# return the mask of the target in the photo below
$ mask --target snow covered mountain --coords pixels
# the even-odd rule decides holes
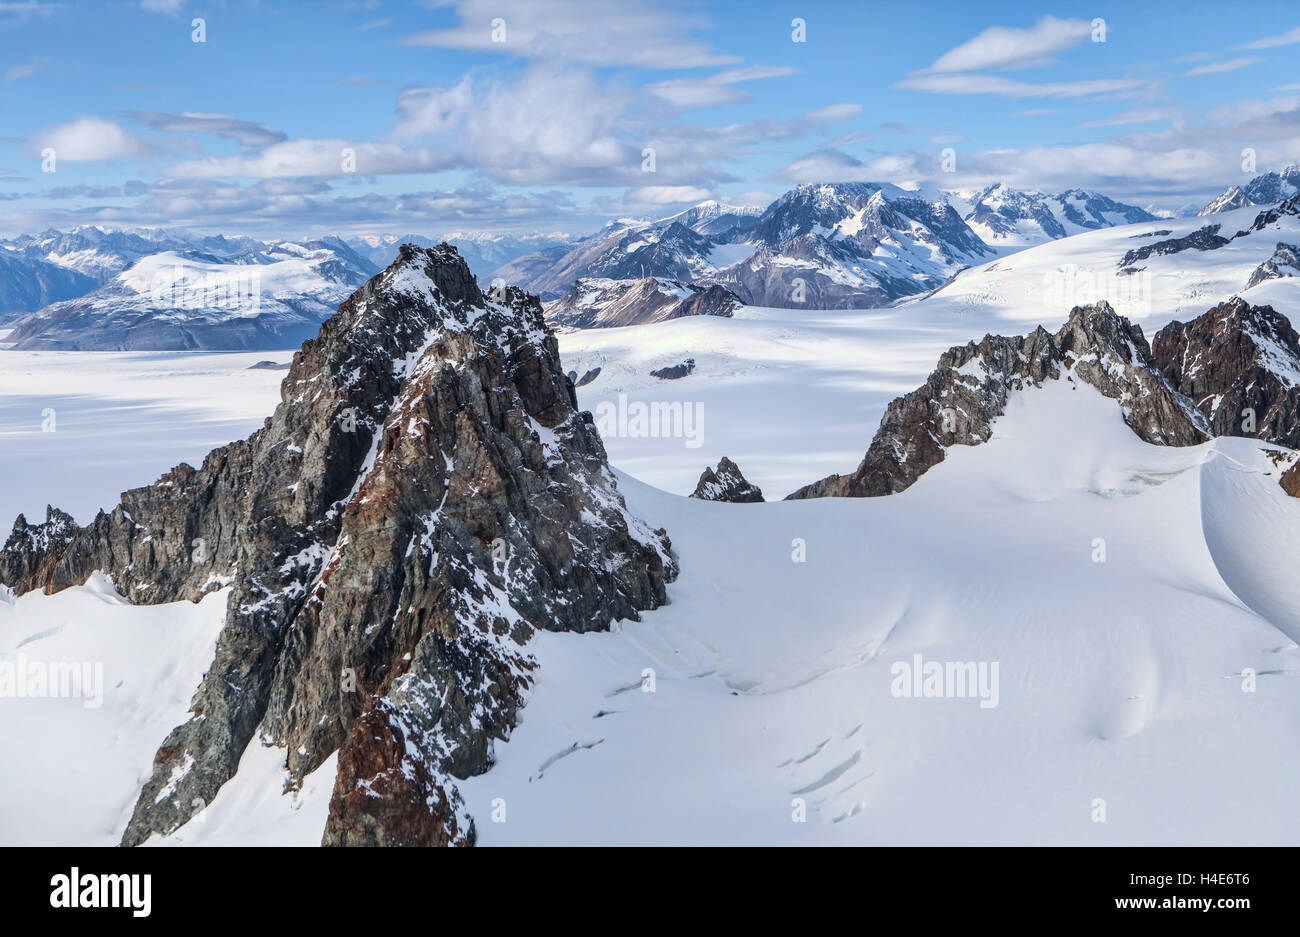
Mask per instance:
[[[1016,190],[1002,184],[995,184],[974,195],[962,217],[984,242],[1001,247],[1023,247],[1069,236],[1087,230],[1155,220],[1155,216],[1138,207],[1117,202],[1097,193],[1073,189],[1054,195]]]
[[[100,283],[104,282],[145,257],[165,251],[192,250],[220,256],[230,256],[258,248],[264,243],[253,238],[198,235],[157,228],[142,228],[113,230],[91,225],[83,225],[66,232],[53,229],[35,235],[22,235],[3,244],[24,256],[38,258],[61,267],[81,273]]]
[[[8,339],[18,349],[69,350],[202,350],[267,349],[293,347],[312,336],[348,295],[373,274],[375,268],[336,238],[303,243],[275,242],[225,257],[192,249],[151,252],[84,296],[53,304],[14,319]]]
[[[871,306],[935,288],[961,267],[993,255],[948,205],[896,187],[861,183],[801,185],[760,212],[707,202],[685,212],[656,221],[621,220],[567,249],[523,257],[499,270],[496,275],[551,300],[563,295],[580,278],[627,279],[654,277],[704,285],[722,284],[748,304],[800,308],[847,308]]]
[[[1022,247],[1098,228],[1154,220],[1145,210],[1078,189],[1052,196],[1020,192],[999,184],[967,197],[951,192],[930,193],[871,182],[799,185],[762,210],[709,201],[659,220],[622,219],[566,248],[560,246],[518,257],[495,274],[551,301],[560,298],[581,278],[632,279],[655,277],[705,285],[721,284],[751,305],[797,308],[869,308],[933,290],[963,268],[983,262],[1009,247]]]
[[[53,229],[0,242],[0,324],[53,303],[82,296],[145,257],[167,251],[196,251],[223,257],[256,249],[262,243],[253,239],[195,235],[158,229],[111,230],[86,224],[65,232]]]
[[[1209,215],[1246,207],[1276,204],[1300,192],[1300,165],[1290,165],[1277,172],[1270,172],[1257,176],[1244,186],[1230,185],[1224,192],[1198,211],[1197,215]]]
[[[695,315],[730,316],[743,303],[722,285],[704,286],[654,278],[620,280],[585,277],[579,279],[567,294],[545,306],[546,320],[556,326],[583,328],[636,325]]]
[[[0,247],[0,326],[21,314],[31,312],[52,303],[81,296],[95,288],[99,281],[76,270],[57,265],[40,258],[25,255],[11,247]]]

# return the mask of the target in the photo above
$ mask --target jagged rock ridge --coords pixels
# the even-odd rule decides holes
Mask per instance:
[[[1054,336],[1040,326],[1027,336],[1009,337],[986,335],[981,342],[955,347],[944,353],[923,387],[890,402],[863,460],[852,475],[832,475],[793,492],[787,499],[822,497],[876,497],[903,491],[942,459],[951,445],[978,445],[990,439],[993,421],[1004,412],[1010,393],[1054,379],[1080,380],[1120,403],[1126,423],[1146,442],[1183,447],[1201,442],[1211,435],[1209,421],[1160,375],[1141,330],[1104,303],[1073,308],[1067,322]]]
[[[738,503],[755,503],[764,501],[761,489],[745,479],[738,465],[727,457],[723,457],[718,464],[717,469],[706,467],[690,497],[702,500]]]
[[[1272,256],[1253,271],[1246,284],[1246,290],[1269,280],[1300,275],[1300,246],[1279,242]]]
[[[626,510],[590,415],[580,412],[537,299],[514,289],[486,299],[453,247],[430,249],[404,247],[393,265],[352,295],[295,356],[276,411],[251,438],[213,451],[198,470],[182,464],[154,485],[125,493],[121,505],[74,532],[54,529],[1,565],[16,592],[72,586],[100,568],[132,601],[154,603],[196,598],[227,583],[234,585],[214,661],[193,699],[191,717],[164,740],[122,840],[128,846],[176,829],[213,798],[235,771],[247,744],[281,745],[294,783],[340,752],[325,844],[437,844],[473,842],[473,826],[460,801],[454,780],[487,770],[494,740],[507,737],[533,677],[527,637],[536,629],[592,631],[662,604],[676,568],[665,532],[650,530]]]

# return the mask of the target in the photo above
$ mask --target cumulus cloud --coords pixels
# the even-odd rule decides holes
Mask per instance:
[[[72,121],[48,128],[31,139],[34,150],[39,151],[48,147],[54,150],[58,160],[66,162],[98,162],[124,157],[140,157],[148,151],[146,144],[132,133],[115,123],[88,116],[82,116]]]

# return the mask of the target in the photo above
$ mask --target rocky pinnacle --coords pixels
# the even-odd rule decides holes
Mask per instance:
[[[253,436],[213,451],[198,469],[183,464],[151,486],[126,492],[120,505],[80,529],[54,512],[36,529],[21,519],[0,557],[0,576],[18,592],[63,589],[102,569],[134,603],[196,600],[211,589],[232,588],[214,660],[191,702],[190,717],[164,739],[121,842],[128,846],[176,829],[214,799],[251,743],[282,749],[290,786],[339,753],[324,844],[468,844],[475,836],[455,783],[490,767],[494,741],[508,737],[534,677],[529,638],[537,629],[589,631],[662,605],[677,568],[666,532],[651,529],[626,509],[590,415],[580,411],[537,299],[513,288],[485,298],[454,247],[404,247],[393,265],[359,289],[294,357],[276,411]]]

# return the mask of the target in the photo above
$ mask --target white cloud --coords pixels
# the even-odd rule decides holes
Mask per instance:
[[[1233,47],[1236,50],[1254,50],[1300,43],[1300,27],[1296,27],[1283,34],[1266,37],[1248,43]]]
[[[673,3],[641,4],[613,4],[592,0],[553,0],[544,4],[529,0],[453,0],[460,23],[456,27],[418,32],[401,41],[408,45],[492,52],[513,56],[564,61],[594,66],[634,66],[653,69],[685,68],[729,65],[740,61],[734,56],[719,54],[706,43],[692,37],[690,33],[709,26],[707,18]],[[504,33],[493,24],[502,20]]]
[[[696,203],[713,198],[713,193],[707,188],[688,186],[648,186],[629,190],[625,199],[629,204],[662,205],[685,203]]]
[[[1047,15],[1031,28],[990,27],[973,38],[943,54],[925,71],[934,73],[1025,68],[1051,63],[1053,55],[1080,44],[1090,37],[1092,28],[1089,22],[1081,20],[1064,20]]]
[[[1243,57],[1196,67],[1184,73],[1184,77],[1189,77],[1219,74],[1230,72],[1258,63],[1262,59],[1247,57]]]
[[[179,13],[184,4],[184,0],[141,0],[140,5],[141,9],[150,12],[158,13],[166,15],[175,15]]]
[[[1038,109],[1027,109],[1009,115],[1013,118],[1027,118],[1041,116],[1055,115],[1064,113],[1064,110],[1053,108],[1042,108]]]
[[[404,147],[390,143],[360,143],[339,139],[305,139],[275,144],[250,157],[210,157],[173,164],[164,171],[169,175],[181,178],[273,178],[346,176],[352,172],[359,176],[385,174],[435,172],[456,167],[456,158],[448,152],[428,147]],[[354,153],[355,170],[345,170],[347,151]]]
[[[147,124],[155,129],[173,133],[207,133],[234,140],[246,146],[263,146],[283,141],[287,138],[284,133],[254,122],[242,120],[229,115],[186,112],[175,114],[152,112],[125,112],[128,118]]]
[[[683,109],[712,107],[747,99],[749,95],[733,86],[739,83],[765,78],[778,77],[796,73],[797,69],[790,67],[751,66],[746,68],[734,69],[703,77],[682,78],[653,83],[646,86],[646,90],[675,108]]]
[[[934,93],[963,95],[986,94],[1016,98],[1048,97],[1055,98],[1070,98],[1118,92],[1134,91],[1146,86],[1147,82],[1137,79],[1097,79],[1061,82],[1029,83],[998,76],[954,73],[934,74],[917,73],[895,83],[893,88]]]
[[[37,66],[33,64],[14,65],[7,69],[4,76],[6,81],[10,81],[28,77],[36,72]]]
[[[117,124],[94,117],[84,116],[70,122],[49,128],[32,138],[31,142],[38,151],[48,147],[54,149],[58,160],[66,162],[96,162],[125,157],[142,156],[149,148],[137,137]]]
[[[820,108],[809,112],[805,115],[806,119],[815,123],[836,122],[858,116],[863,110],[862,106],[854,103],[841,103]]]
[[[1174,121],[1183,119],[1187,112],[1181,107],[1153,107],[1132,109],[1098,120],[1085,123],[1079,126],[1086,128],[1129,125]]]

